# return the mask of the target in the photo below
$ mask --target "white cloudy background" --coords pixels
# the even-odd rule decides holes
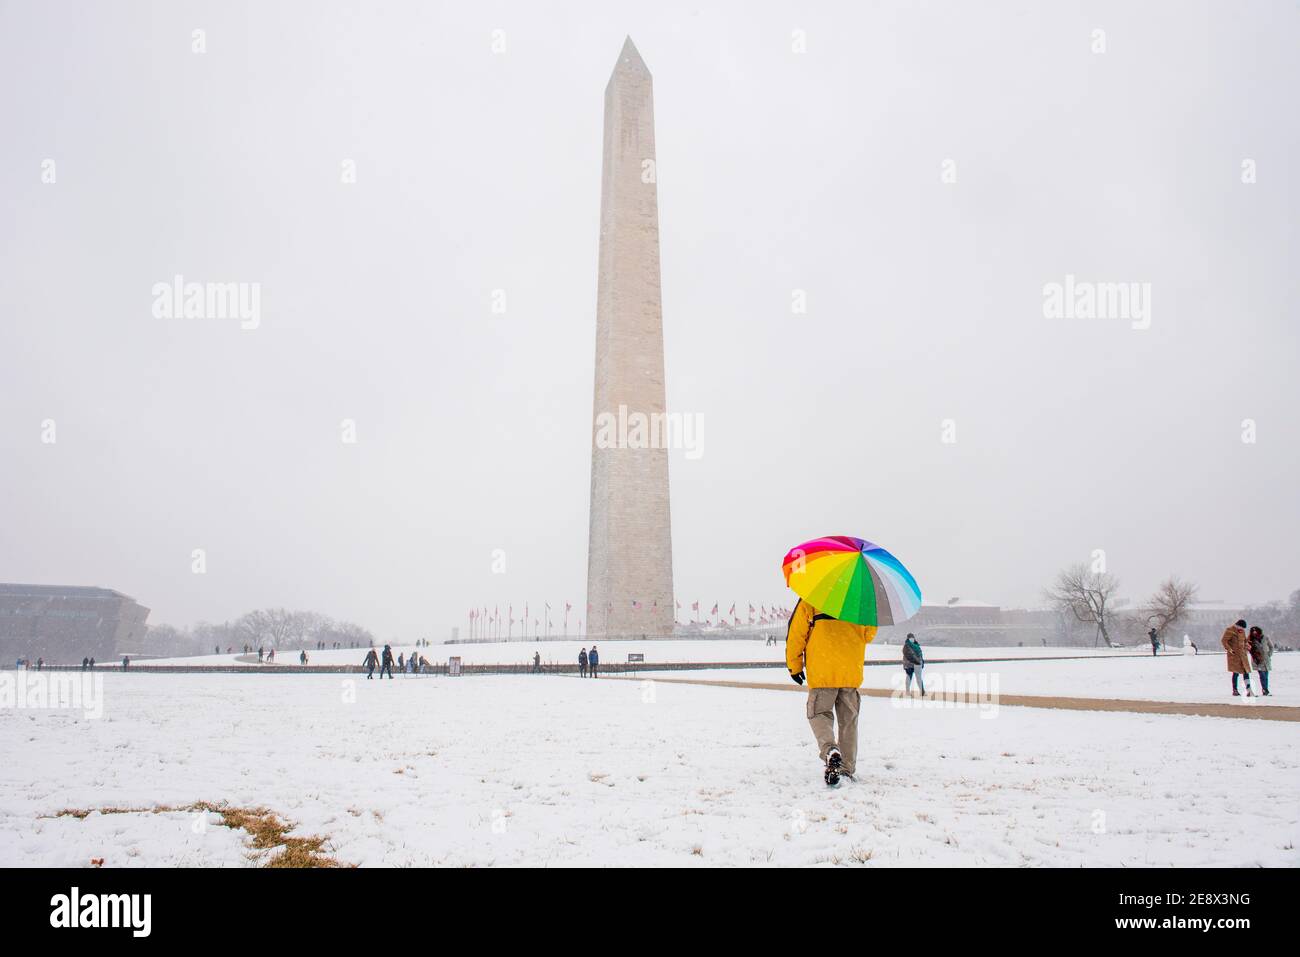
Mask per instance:
[[[313,608],[395,637],[445,637],[471,604],[584,601],[603,87],[629,32],[655,75],[668,404],[705,418],[704,457],[672,459],[674,556],[679,600],[777,602],[784,550],[817,533],[859,534],[887,544],[914,569],[929,597],[1033,604],[1055,570],[1100,548],[1135,599],[1172,571],[1201,583],[1203,597],[1262,602],[1300,587],[1298,296],[1297,6],[1289,2],[1122,4],[299,3],[0,2],[0,580],[107,585],[134,595],[166,623],[223,620],[263,604]],[[153,318],[151,286],[179,272],[190,280],[262,283],[262,324]],[[1042,285],[1065,277],[1152,283],[1152,324],[1043,318]],[[208,574],[190,573],[192,549],[207,549]],[[791,314],[791,290],[807,290],[808,314]],[[339,441],[343,418],[357,420],[358,444]],[[342,160],[356,160],[357,184],[340,184]],[[957,443],[940,443],[942,419],[956,420]],[[508,294],[506,315],[489,311],[494,288]],[[42,420],[56,421],[57,444],[41,443]],[[190,52],[194,28],[206,30],[207,53]],[[1240,182],[1245,158],[1257,162],[1258,183]],[[57,184],[41,183],[43,160],[57,162]],[[939,181],[944,159],[956,161],[957,183]],[[1240,441],[1245,418],[1257,422],[1258,442]],[[791,52],[793,30],[806,31],[807,53]],[[495,548],[506,550],[506,574],[490,570]],[[1108,52],[1090,51],[1098,27]]]

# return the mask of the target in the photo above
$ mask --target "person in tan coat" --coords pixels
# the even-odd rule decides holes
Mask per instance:
[[[1244,674],[1247,697],[1253,697],[1250,681],[1250,663],[1247,647],[1246,620],[1239,620],[1233,625],[1228,627],[1223,634],[1221,641],[1226,653],[1227,670],[1232,673],[1232,696],[1241,696],[1238,687],[1238,676]]]
[[[808,684],[807,716],[825,766],[824,779],[828,786],[837,786],[841,774],[853,778],[856,770],[858,715],[866,645],[876,637],[877,629],[841,620],[821,612],[802,599],[794,607],[789,623],[786,644],[787,665],[793,680],[800,685]],[[838,740],[835,733],[836,720],[839,726]]]

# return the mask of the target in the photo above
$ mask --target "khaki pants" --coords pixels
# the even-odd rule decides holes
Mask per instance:
[[[842,758],[842,766],[845,773],[854,774],[856,769],[857,737],[857,724],[860,707],[860,691],[856,688],[816,688],[809,691],[807,706],[807,716],[817,742],[821,759],[825,761],[831,747],[838,747]],[[839,725],[839,737],[837,742],[835,734],[835,719]]]

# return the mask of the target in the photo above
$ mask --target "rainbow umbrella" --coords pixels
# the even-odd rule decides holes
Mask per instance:
[[[921,591],[911,573],[887,550],[871,542],[847,536],[830,536],[812,540],[790,550],[783,561],[783,572],[788,586],[820,612],[860,625],[881,626],[899,623],[915,615],[921,606]]]

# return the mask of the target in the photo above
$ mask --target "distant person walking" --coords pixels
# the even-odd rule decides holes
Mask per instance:
[[[593,645],[588,654],[588,662],[590,669],[591,678],[598,678],[598,672],[599,656],[596,646]]]
[[[38,657],[36,664],[36,669],[38,672],[43,670],[44,661],[43,657]]]
[[[122,661],[122,666],[123,672],[129,668],[130,662],[129,656],[124,655]]]
[[[1151,644],[1153,657],[1157,655],[1159,647],[1159,639],[1157,630],[1153,627],[1148,631],[1148,637]]]
[[[1271,641],[1263,632],[1259,626],[1251,626],[1248,637],[1249,654],[1255,670],[1258,672],[1263,696],[1271,696],[1269,685],[1269,672],[1271,668],[1271,659],[1274,648]]]
[[[366,656],[363,663],[367,670],[367,679],[373,679],[373,675],[378,663],[378,656],[375,649],[371,647]]]
[[[541,663],[540,652],[535,652],[533,663],[533,673],[539,673],[541,669],[540,666]]]
[[[308,656],[306,651],[303,648],[300,652],[300,665],[306,666],[308,662]]]
[[[257,654],[258,656],[259,663],[263,663],[265,655],[265,650],[263,646],[259,646]]]
[[[906,676],[906,692],[910,695],[913,677],[915,677],[921,696],[925,698],[925,690],[923,678],[924,661],[922,649],[913,633],[908,633],[902,649],[904,668]]]
[[[809,689],[806,713],[824,764],[824,781],[829,786],[838,786],[841,774],[852,778],[856,772],[857,726],[866,645],[876,638],[877,627],[854,624],[821,612],[800,598],[791,616],[786,639],[786,661],[792,680],[802,686],[806,679]]]
[[[84,670],[88,669],[89,663],[89,657],[83,657],[82,668]]]
[[[579,652],[578,660],[580,671],[580,677],[584,678],[587,677],[588,661],[588,656],[585,647]]]
[[[391,681],[394,678],[392,670],[394,661],[390,645],[386,644],[383,649],[381,661],[380,680],[384,677],[385,671],[387,674]]]
[[[1247,697],[1253,697],[1249,676],[1250,664],[1247,646],[1246,620],[1238,620],[1235,624],[1228,627],[1220,640],[1226,652],[1227,670],[1232,673],[1232,696],[1241,696],[1238,687],[1238,676],[1244,674]]]

